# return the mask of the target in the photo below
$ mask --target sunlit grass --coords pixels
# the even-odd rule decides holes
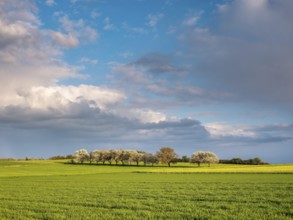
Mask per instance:
[[[105,173],[127,173],[131,172],[166,173],[293,173],[293,164],[264,165],[241,165],[219,164],[213,164],[209,167],[205,163],[199,167],[196,165],[188,163],[181,163],[173,164],[170,168],[162,164],[154,166],[143,166],[142,164],[138,167],[134,165],[128,166],[103,165],[87,164],[79,165],[81,164],[65,164],[69,160],[62,160],[58,161],[50,160],[32,160],[28,161],[0,161],[0,177],[11,176],[37,176],[66,175]]]
[[[67,161],[0,161],[0,219],[48,219],[52,220],[67,219],[127,219],[213,219],[217,220],[228,219],[238,219],[242,220],[253,219],[269,219],[288,220],[293,218],[293,182],[292,165],[266,165],[262,166],[217,164],[210,167],[204,165],[200,167],[187,163],[179,163],[169,167],[162,165],[154,167],[135,166],[83,165],[63,164]]]
[[[293,173],[293,165],[291,164],[269,165],[238,165],[218,164],[216,165],[211,165],[209,168],[207,165],[203,165],[199,167],[197,166],[175,167],[177,166],[170,168],[161,167],[158,169],[148,169],[147,172],[165,172],[170,173],[168,172],[175,173]]]

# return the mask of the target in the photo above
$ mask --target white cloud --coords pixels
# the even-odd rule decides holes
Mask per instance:
[[[100,62],[96,59],[90,59],[86,57],[82,57],[80,60],[80,62],[85,63],[89,63],[93,65],[95,65],[99,63]]]
[[[80,77],[73,68],[57,58],[61,53],[60,48],[52,43],[50,38],[53,31],[41,29],[40,22],[35,15],[34,6],[24,1],[19,1],[15,0],[13,5],[10,1],[1,1],[0,14],[0,35],[0,64],[1,66],[0,71],[1,91],[0,95],[1,105],[6,105],[14,103],[16,105],[20,103],[21,99],[18,94],[21,91],[26,91],[35,86],[47,86],[57,83],[59,79],[74,77]]]
[[[130,26],[125,22],[123,22],[122,25],[122,29],[123,29],[131,34],[147,34],[148,32],[145,28],[141,27],[134,27]]]
[[[121,57],[126,59],[133,56],[133,53],[131,52],[123,52],[125,53],[120,53],[119,56],[121,56]]]
[[[0,34],[1,38],[0,39],[0,43],[1,45],[5,44],[9,41],[13,41],[19,39],[17,38],[22,38],[28,35],[29,34],[26,26],[20,23],[16,23],[10,24],[3,21],[5,20],[0,20]]]
[[[102,13],[97,11],[98,10],[93,9],[95,10],[92,10],[90,15],[92,19],[96,19],[97,17],[101,16]]]
[[[103,22],[104,24],[104,30],[117,30],[117,27],[115,25],[110,22],[110,18],[108,17],[106,17]]]
[[[70,20],[67,15],[64,16],[59,19],[59,20],[64,31],[70,35],[73,36],[78,39],[82,42],[90,41],[94,41],[99,37],[99,33],[96,30],[89,26],[85,24],[84,20],[83,19],[75,20]]]
[[[158,22],[164,17],[164,14],[160,13],[156,13],[158,14],[149,14],[147,17],[147,25],[153,28],[157,26]]]
[[[142,123],[157,123],[168,120],[167,119],[167,116],[161,112],[152,110],[151,109],[131,108],[130,108],[127,106],[119,106],[119,108],[110,110],[110,112],[123,118],[127,118],[130,120],[137,120]]]
[[[204,124],[205,127],[213,137],[217,138],[218,137],[230,137],[228,136],[237,137],[247,137],[252,138],[256,137],[256,133],[252,131],[252,129],[245,125],[234,125],[223,122],[213,122],[215,123],[210,123]]]
[[[170,27],[169,25],[169,28],[167,32],[167,34],[174,34],[177,30],[177,28],[175,26],[171,25]]]
[[[54,40],[59,44],[64,47],[69,48],[77,47],[79,44],[79,40],[75,37],[70,34],[63,34],[59,32],[53,31],[52,30],[51,34]]]
[[[20,99],[22,97],[22,102],[20,106],[43,110],[55,109],[57,111],[64,111],[65,114],[71,112],[65,112],[68,110],[68,106],[73,103],[80,103],[83,101],[90,103],[90,107],[95,108],[102,109],[106,109],[107,107],[122,101],[122,100],[126,98],[124,94],[114,90],[87,85],[80,85],[78,86],[48,86],[50,87],[36,86],[32,87],[31,89],[26,91],[22,91],[18,93]],[[7,106],[15,104],[16,103],[6,103]]]
[[[197,17],[199,16],[192,16],[194,17],[190,17],[183,21],[183,25],[188,26],[193,26],[197,24],[199,18]]]
[[[55,5],[56,4],[55,0],[46,0],[45,4],[46,2],[46,5],[51,6]]]

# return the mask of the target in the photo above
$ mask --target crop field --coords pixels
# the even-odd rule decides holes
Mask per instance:
[[[293,219],[293,165],[266,165],[262,166],[240,165],[216,165],[199,167],[185,163],[179,163],[170,168],[163,166],[150,167],[120,166],[82,165],[64,164],[64,161],[0,161],[0,219],[202,219]]]

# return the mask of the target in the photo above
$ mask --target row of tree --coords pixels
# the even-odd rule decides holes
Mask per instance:
[[[77,162],[82,164],[87,161],[91,164],[94,163],[111,164],[115,163],[117,166],[120,162],[123,165],[135,163],[138,166],[141,162],[145,165],[149,164],[153,165],[159,163],[166,164],[170,167],[172,163],[176,163],[178,160],[178,155],[173,148],[167,147],[163,147],[155,154],[150,153],[141,151],[133,150],[126,150],[122,149],[118,150],[96,150],[89,152],[85,149],[81,149],[75,152],[75,159],[71,162]],[[209,152],[198,151],[193,153],[191,157],[186,162],[196,163],[199,167],[203,163],[211,164],[214,163],[218,163],[219,159],[215,153]]]
[[[252,165],[263,165],[268,164],[268,163],[264,161],[260,158],[259,157],[255,157],[255,158],[245,160],[240,158],[233,158],[229,160],[220,160],[219,163],[226,164],[235,164]]]

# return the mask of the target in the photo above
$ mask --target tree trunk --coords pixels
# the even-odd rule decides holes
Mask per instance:
[[[168,162],[168,163],[169,168],[171,163],[169,162]]]

